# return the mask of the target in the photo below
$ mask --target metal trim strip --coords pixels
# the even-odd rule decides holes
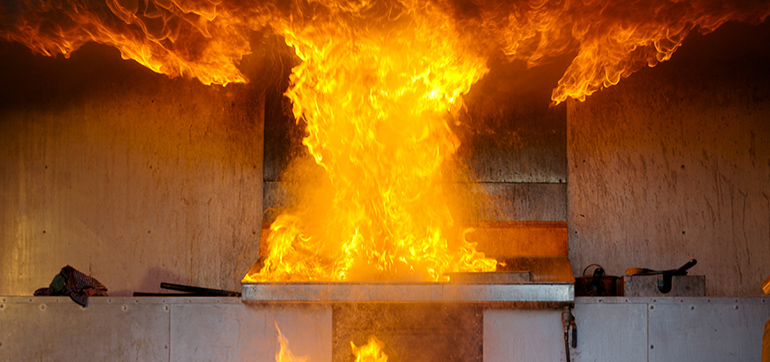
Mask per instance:
[[[574,283],[484,284],[424,283],[242,283],[242,301],[247,302],[317,302],[330,303],[407,302],[411,303],[430,302],[505,303],[508,302],[559,302],[570,303],[574,302]]]

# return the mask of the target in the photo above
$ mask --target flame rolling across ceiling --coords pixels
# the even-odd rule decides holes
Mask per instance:
[[[292,72],[287,97],[292,101],[294,117],[306,126],[307,136],[302,142],[326,173],[318,188],[327,188],[326,213],[308,213],[319,208],[312,204],[279,216],[270,228],[269,251],[261,273],[246,276],[243,281],[324,281],[370,279],[446,280],[445,271],[494,271],[495,261],[484,257],[455,230],[445,199],[441,167],[459,145],[449,126],[457,117],[464,93],[487,72],[486,64],[491,57],[502,57],[534,67],[557,57],[574,57],[551,94],[554,104],[570,98],[580,99],[616,83],[640,69],[669,59],[692,30],[708,33],[728,21],[762,22],[770,12],[767,1],[683,0],[614,1],[610,0],[559,1],[404,0],[312,1],[105,0],[33,0],[3,4],[0,10],[0,38],[25,44],[37,54],[68,56],[89,40],[119,49],[123,58],[135,60],[155,72],[198,79],[206,85],[248,82],[237,66],[251,50],[250,36],[265,29],[284,37],[302,62]]]
[[[248,34],[252,31],[247,25],[265,20],[253,13],[250,21],[232,15],[234,9],[206,1],[169,1],[109,0],[99,1],[79,0],[65,1],[31,0],[5,3],[0,12],[0,37],[25,44],[36,53],[51,56],[61,54],[66,57],[87,42],[92,41],[119,49],[124,59],[132,59],[152,70],[173,77],[180,76],[195,77],[205,84],[227,84],[233,82],[245,82],[247,78],[237,69],[237,64],[249,51]]]

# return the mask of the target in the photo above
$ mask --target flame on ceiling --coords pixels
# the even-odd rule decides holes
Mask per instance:
[[[653,66],[670,58],[688,34],[695,30],[707,34],[728,21],[762,22],[770,12],[770,4],[763,0],[734,1],[726,0],[644,0],[619,1],[607,0],[560,1],[450,0],[421,1],[401,0],[316,1],[278,0],[263,1],[179,0],[39,0],[8,1],[0,6],[0,37],[24,44],[35,52],[50,56],[61,54],[66,57],[87,42],[92,41],[119,49],[124,59],[132,59],[158,73],[196,78],[205,84],[229,84],[249,81],[237,66],[243,57],[253,51],[250,38],[255,32],[266,30],[281,34],[299,29],[322,31],[324,22],[333,18],[361,31],[384,24],[397,27],[402,14],[437,10],[450,22],[452,34],[463,41],[467,50],[484,59],[501,55],[510,60],[521,60],[533,67],[563,55],[575,55],[552,93],[552,100],[558,104],[571,97],[582,100],[597,90],[613,85],[646,65]]]

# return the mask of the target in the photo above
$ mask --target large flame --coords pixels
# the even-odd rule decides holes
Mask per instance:
[[[494,270],[496,263],[477,252],[453,227],[442,185],[442,167],[459,145],[449,126],[462,106],[462,97],[486,72],[487,59],[501,57],[535,66],[559,57],[574,57],[550,97],[556,104],[570,98],[580,99],[612,85],[645,66],[653,66],[670,58],[693,29],[706,33],[731,20],[762,22],[770,13],[766,0],[585,0],[581,1],[419,0],[227,0],[29,0],[0,7],[0,37],[22,43],[41,55],[68,55],[89,40],[118,48],[124,58],[134,60],[159,73],[197,78],[206,85],[248,81],[238,68],[241,59],[252,51],[252,33],[266,30],[283,36],[302,62],[292,72],[288,93],[296,120],[306,125],[307,135],[303,142],[325,173],[317,187],[325,192],[324,206],[302,205],[294,212],[280,215],[270,228],[269,251],[260,274],[246,276],[245,281],[396,279],[445,280],[445,272]]]
[[[460,98],[486,71],[483,59],[466,52],[449,17],[431,6],[424,4],[349,3],[342,6],[327,4],[324,12],[317,12],[310,23],[288,23],[283,35],[303,62],[293,72],[287,96],[292,100],[294,116],[306,122],[308,135],[303,141],[318,164],[326,170],[330,183],[332,196],[327,207],[332,211],[323,223],[310,224],[295,216],[283,215],[271,226],[268,255],[263,270],[253,279],[262,281],[381,279],[439,280],[446,271],[494,270],[496,261],[478,257],[472,246],[460,240],[453,243],[447,238],[452,222],[440,182],[442,163],[456,151],[458,142],[446,123],[461,104]]]

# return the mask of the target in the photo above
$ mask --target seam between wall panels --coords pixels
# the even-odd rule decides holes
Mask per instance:
[[[646,353],[647,356],[646,361],[649,362],[650,360],[650,350],[651,352],[650,343],[650,317],[651,308],[652,304],[645,304],[646,312],[646,341],[645,345]]]
[[[169,305],[168,310],[168,337],[167,343],[168,349],[168,361],[171,362],[172,360],[172,348],[173,348],[171,344],[172,338],[172,330],[171,326],[172,322],[172,318],[171,313],[172,313],[172,309]]]

